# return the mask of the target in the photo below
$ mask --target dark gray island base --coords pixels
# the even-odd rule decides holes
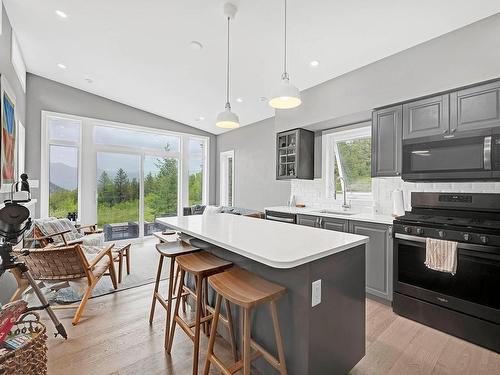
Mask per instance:
[[[274,268],[252,260],[222,248],[215,247],[208,251],[264,278],[287,288],[287,294],[278,301],[278,312],[285,350],[288,373],[292,375],[346,374],[365,356],[365,245],[363,244],[293,268],[285,269]],[[252,337],[272,353],[277,356],[271,317],[269,308],[264,306],[253,311],[252,319]],[[312,294],[312,282],[321,279],[321,303],[311,308]],[[276,374],[276,370],[261,358],[252,363],[256,370],[262,374]],[[238,343],[242,342],[239,335],[242,327],[235,323]],[[235,322],[239,322],[239,311],[233,308]],[[227,331],[222,328],[219,332],[225,336]]]

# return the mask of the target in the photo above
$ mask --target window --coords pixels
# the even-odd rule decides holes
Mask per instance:
[[[42,217],[52,216],[66,217],[68,213],[77,211],[81,223],[97,223],[103,230],[107,241],[136,238],[141,238],[166,228],[154,221],[159,217],[182,215],[182,207],[194,204],[208,204],[208,138],[156,129],[42,111],[42,141],[40,211]]]
[[[188,183],[189,195],[189,206],[203,204],[204,198],[204,193],[206,181],[205,180],[206,140],[195,138],[189,138],[189,179]]]
[[[353,194],[371,194],[371,127],[367,126],[359,128],[343,131],[332,132],[325,135],[327,150],[327,170],[326,172],[329,195],[334,197],[338,194],[342,193],[347,186],[347,192]]]
[[[234,206],[234,150],[223,152],[220,153],[220,168],[221,172],[220,179],[220,204],[224,206]]]
[[[81,123],[75,120],[55,117],[48,117],[48,178],[49,182],[48,187],[48,216],[65,217],[70,213],[78,213],[79,209],[79,159],[80,141]]]

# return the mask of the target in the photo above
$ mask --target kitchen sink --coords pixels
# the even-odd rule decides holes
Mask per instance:
[[[326,214],[343,215],[348,216],[357,214],[355,213],[357,212],[348,211],[336,210],[322,209],[324,210],[315,211],[313,212],[319,213]]]

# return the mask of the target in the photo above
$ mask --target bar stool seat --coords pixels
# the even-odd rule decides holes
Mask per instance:
[[[174,291],[178,283],[179,279],[180,270],[175,271],[175,261],[178,256],[200,251],[201,250],[186,242],[178,240],[174,242],[161,242],[156,245],[156,249],[160,255],[152,301],[149,322],[151,325],[153,322],[155,312],[156,302],[157,301],[164,307],[167,312],[165,335],[165,348],[166,348],[169,340],[169,336],[171,321],[171,309]],[[159,292],[159,285],[161,278],[163,263],[165,257],[170,259],[169,278],[167,297],[165,299]]]
[[[213,318],[204,371],[205,375],[209,373],[211,363],[215,363],[224,374],[232,374],[242,369],[244,375],[250,375],[251,362],[261,356],[283,375],[287,374],[283,344],[278,318],[276,300],[287,292],[284,287],[277,285],[241,268],[233,268],[227,271],[209,277],[208,281],[217,294],[215,310]],[[222,297],[243,309],[243,359],[229,367],[225,366],[213,352]],[[251,338],[251,309],[269,302],[274,329],[275,338],[279,359],[277,359]],[[251,348],[255,350],[251,354]]]
[[[176,262],[180,269],[180,283],[177,295],[173,319],[167,347],[167,354],[171,352],[176,325],[178,324],[193,342],[194,346],[193,357],[193,366],[192,370],[193,374],[198,374],[199,348],[201,324],[207,324],[212,319],[213,314],[207,312],[207,294],[208,288],[206,281],[208,277],[223,272],[233,266],[232,262],[224,260],[204,251],[194,253],[185,255],[181,255],[176,258]],[[195,298],[196,302],[195,321],[193,324],[189,324],[180,317],[179,312],[180,301],[184,288],[184,281],[186,272],[193,275],[196,281]],[[227,317],[226,324],[229,330],[233,352],[235,359],[237,355],[233,329],[231,312],[227,302]],[[202,286],[205,285],[205,290]]]

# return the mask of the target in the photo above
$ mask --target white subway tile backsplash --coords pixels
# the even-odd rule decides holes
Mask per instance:
[[[464,182],[452,183],[448,182],[428,183],[420,183],[404,182],[400,177],[388,177],[386,178],[376,178],[372,180],[372,189],[373,201],[361,200],[354,200],[351,202],[354,208],[361,210],[371,210],[376,213],[387,214],[392,214],[392,192],[396,189],[402,190],[406,209],[410,209],[410,202],[411,192],[415,191],[430,192],[457,192],[500,193],[500,182]],[[330,207],[339,204],[332,198],[327,198],[326,185],[322,179],[316,179],[314,180],[292,180],[291,185],[291,193],[295,195],[297,203],[302,203],[308,206],[315,206]]]

